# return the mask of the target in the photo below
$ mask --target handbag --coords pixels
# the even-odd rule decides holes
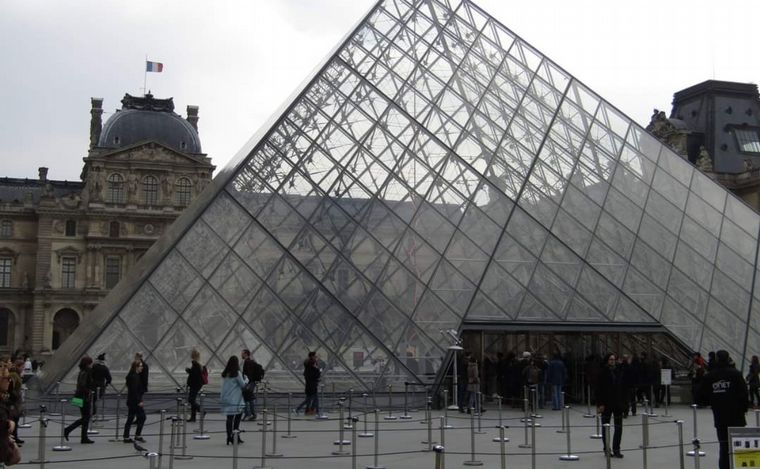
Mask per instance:
[[[84,401],[82,398],[76,397],[72,397],[70,401],[70,404],[75,407],[82,408],[84,407]]]
[[[255,399],[255,383],[251,382],[249,382],[243,387],[242,391],[243,397],[245,401],[250,401]]]

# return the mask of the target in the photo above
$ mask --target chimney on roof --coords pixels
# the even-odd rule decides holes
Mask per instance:
[[[90,139],[90,149],[91,149],[97,146],[100,136],[102,128],[102,115],[103,111],[102,106],[103,102],[103,98],[91,98],[91,116]]]
[[[190,123],[195,130],[198,131],[198,128],[197,124],[199,119],[198,113],[199,107],[195,105],[187,105],[187,116],[186,120]]]
[[[39,175],[39,179],[42,183],[43,182],[47,181],[48,168],[46,167],[39,167],[38,170]]]

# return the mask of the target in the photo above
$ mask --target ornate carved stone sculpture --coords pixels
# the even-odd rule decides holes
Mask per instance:
[[[699,155],[696,162],[696,166],[703,172],[712,172],[713,170],[712,161],[710,156],[704,146],[700,146],[700,150]]]

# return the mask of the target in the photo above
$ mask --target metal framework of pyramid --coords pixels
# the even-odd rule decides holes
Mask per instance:
[[[327,365],[323,378],[342,389],[371,390],[440,373],[451,340],[439,332],[473,323],[658,325],[692,350],[727,349],[739,363],[760,352],[760,289],[756,283],[759,215],[664,146],[620,112],[470,1],[449,4],[446,0],[386,0],[378,3],[286,104],[250,142],[96,311],[93,324],[84,324],[54,357],[55,379],[73,380],[78,356],[108,351],[112,370],[125,372],[135,350],[145,353],[154,386],[183,384],[191,349],[197,348],[212,371],[221,370],[228,357],[247,347],[264,364],[274,389],[302,389],[302,361],[309,350],[318,350]]]

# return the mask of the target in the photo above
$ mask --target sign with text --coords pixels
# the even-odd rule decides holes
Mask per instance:
[[[671,369],[661,369],[660,382],[661,385],[672,385],[671,381],[672,371]]]
[[[728,427],[729,450],[731,454],[731,469],[749,468],[760,469],[760,428],[752,427]]]

